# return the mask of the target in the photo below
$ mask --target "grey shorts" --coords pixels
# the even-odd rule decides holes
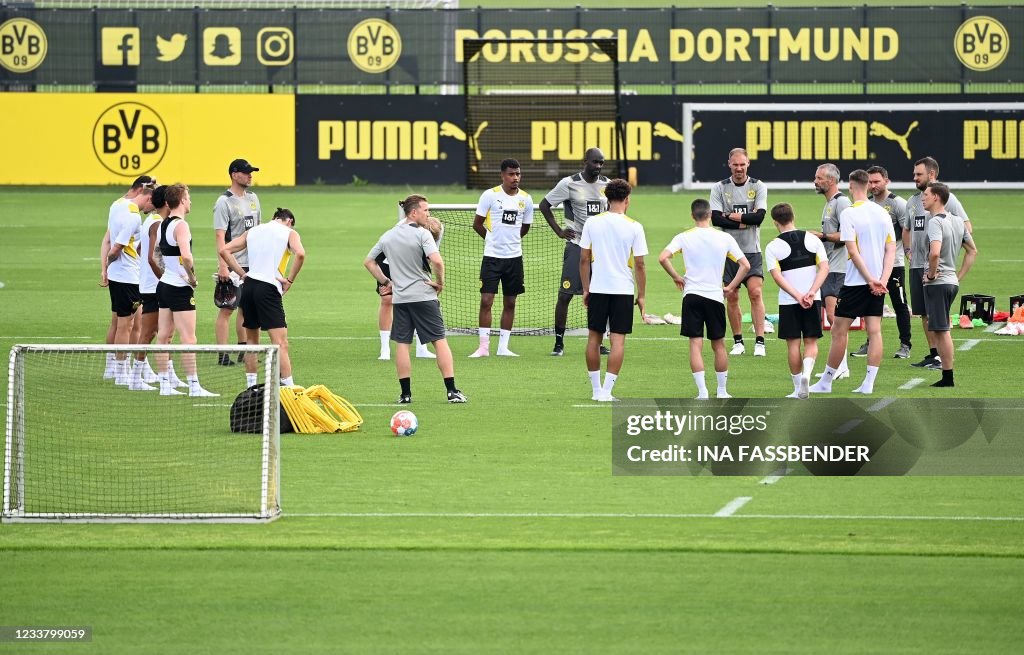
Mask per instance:
[[[438,300],[429,300],[409,303],[394,303],[393,308],[393,322],[391,334],[391,340],[403,344],[411,344],[413,339],[413,330],[417,332],[420,342],[424,344],[432,343],[445,338],[446,330]]]
[[[744,253],[744,255],[750,265],[750,270],[742,282],[744,285],[749,278],[754,277],[764,278],[763,270],[762,253]],[[723,284],[728,285],[733,279],[738,271],[739,266],[737,262],[727,259],[725,265],[723,276]]]
[[[580,271],[579,267],[581,250],[580,246],[567,240],[563,255],[563,263],[560,284],[559,293],[569,295],[582,295],[583,289],[580,277]]]
[[[827,276],[820,290],[823,299],[829,296],[838,297],[841,290],[845,282],[845,273],[830,273]]]
[[[924,292],[923,277],[925,268],[911,268],[908,272],[909,279],[908,284],[910,289],[911,311],[913,315],[923,316],[928,314],[928,308]]]
[[[923,286],[924,303],[926,308],[928,323],[928,330],[933,331],[949,331],[951,327],[949,314],[954,300],[958,292],[960,286],[951,284],[928,284]]]

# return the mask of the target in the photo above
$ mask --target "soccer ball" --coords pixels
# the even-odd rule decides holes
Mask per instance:
[[[405,410],[397,411],[391,418],[390,423],[390,430],[397,436],[411,436],[416,433],[418,426],[418,419],[411,411]]]

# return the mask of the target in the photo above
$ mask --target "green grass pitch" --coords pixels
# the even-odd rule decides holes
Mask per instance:
[[[36,647],[36,651],[84,653],[678,653],[905,653],[1016,652],[1023,637],[1024,491],[1016,478],[971,477],[837,478],[788,477],[768,486],[756,478],[612,477],[609,409],[590,402],[581,337],[568,337],[566,357],[551,358],[551,337],[514,337],[519,359],[468,360],[475,336],[452,337],[458,383],[471,399],[465,406],[448,406],[435,364],[414,359],[413,387],[421,431],[411,439],[391,438],[386,425],[399,391],[392,362],[377,362],[376,299],[361,259],[394,218],[394,201],[416,190],[436,203],[474,202],[477,194],[458,188],[256,188],[265,210],[293,208],[309,259],[286,303],[297,383],[324,383],[359,406],[367,422],[360,432],[344,435],[285,435],[282,439],[283,518],[269,525],[0,525],[0,623],[7,625],[92,625],[92,643]],[[101,343],[109,319],[107,293],[97,286],[98,250],[109,204],[121,189],[7,189],[0,196],[0,351],[29,340]],[[1024,292],[1022,242],[1012,211],[1018,193],[958,193],[974,220],[980,256],[961,291],[993,295],[1003,310],[1009,296]],[[616,395],[627,397],[691,397],[693,385],[678,327],[635,325]],[[1015,397],[1024,341],[978,330],[953,332],[958,348],[976,339],[970,350],[957,350],[957,397]],[[644,224],[650,248],[648,311],[679,313],[679,295],[653,259],[674,234],[687,227],[690,195],[639,187],[629,213]],[[735,396],[780,397],[791,388],[782,345],[769,334],[767,359],[732,358],[729,389]],[[195,189],[192,220],[198,261],[200,342],[213,342],[211,205],[220,189]],[[940,397],[927,385],[900,390],[911,378],[938,376],[889,358],[896,344],[895,320],[885,320],[886,353],[875,396]],[[770,192],[770,202],[791,201],[803,228],[818,224],[822,199],[810,192]],[[96,416],[83,418],[83,431],[102,423],[101,412],[118,391],[95,386]],[[740,495],[752,499],[730,518],[712,516]],[[864,360],[852,360],[854,384],[836,383],[840,396],[859,383]],[[768,282],[765,295],[769,312],[775,312],[776,287]],[[0,652],[29,652],[33,647],[0,642]],[[919,322],[914,322],[915,356],[923,353]]]

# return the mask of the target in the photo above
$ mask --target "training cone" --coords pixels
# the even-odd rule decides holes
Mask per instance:
[[[960,329],[973,329],[973,324],[970,316],[964,314],[960,316],[959,325]]]

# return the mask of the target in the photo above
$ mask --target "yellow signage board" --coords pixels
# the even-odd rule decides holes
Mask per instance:
[[[62,184],[67,185],[122,185],[146,173],[165,183],[180,181],[192,186],[229,184],[227,166],[235,158],[245,158],[261,169],[256,178],[258,185],[295,185],[295,113],[293,95],[214,94],[84,94],[0,93],[0,138],[5,156],[0,158],[0,185]]]

